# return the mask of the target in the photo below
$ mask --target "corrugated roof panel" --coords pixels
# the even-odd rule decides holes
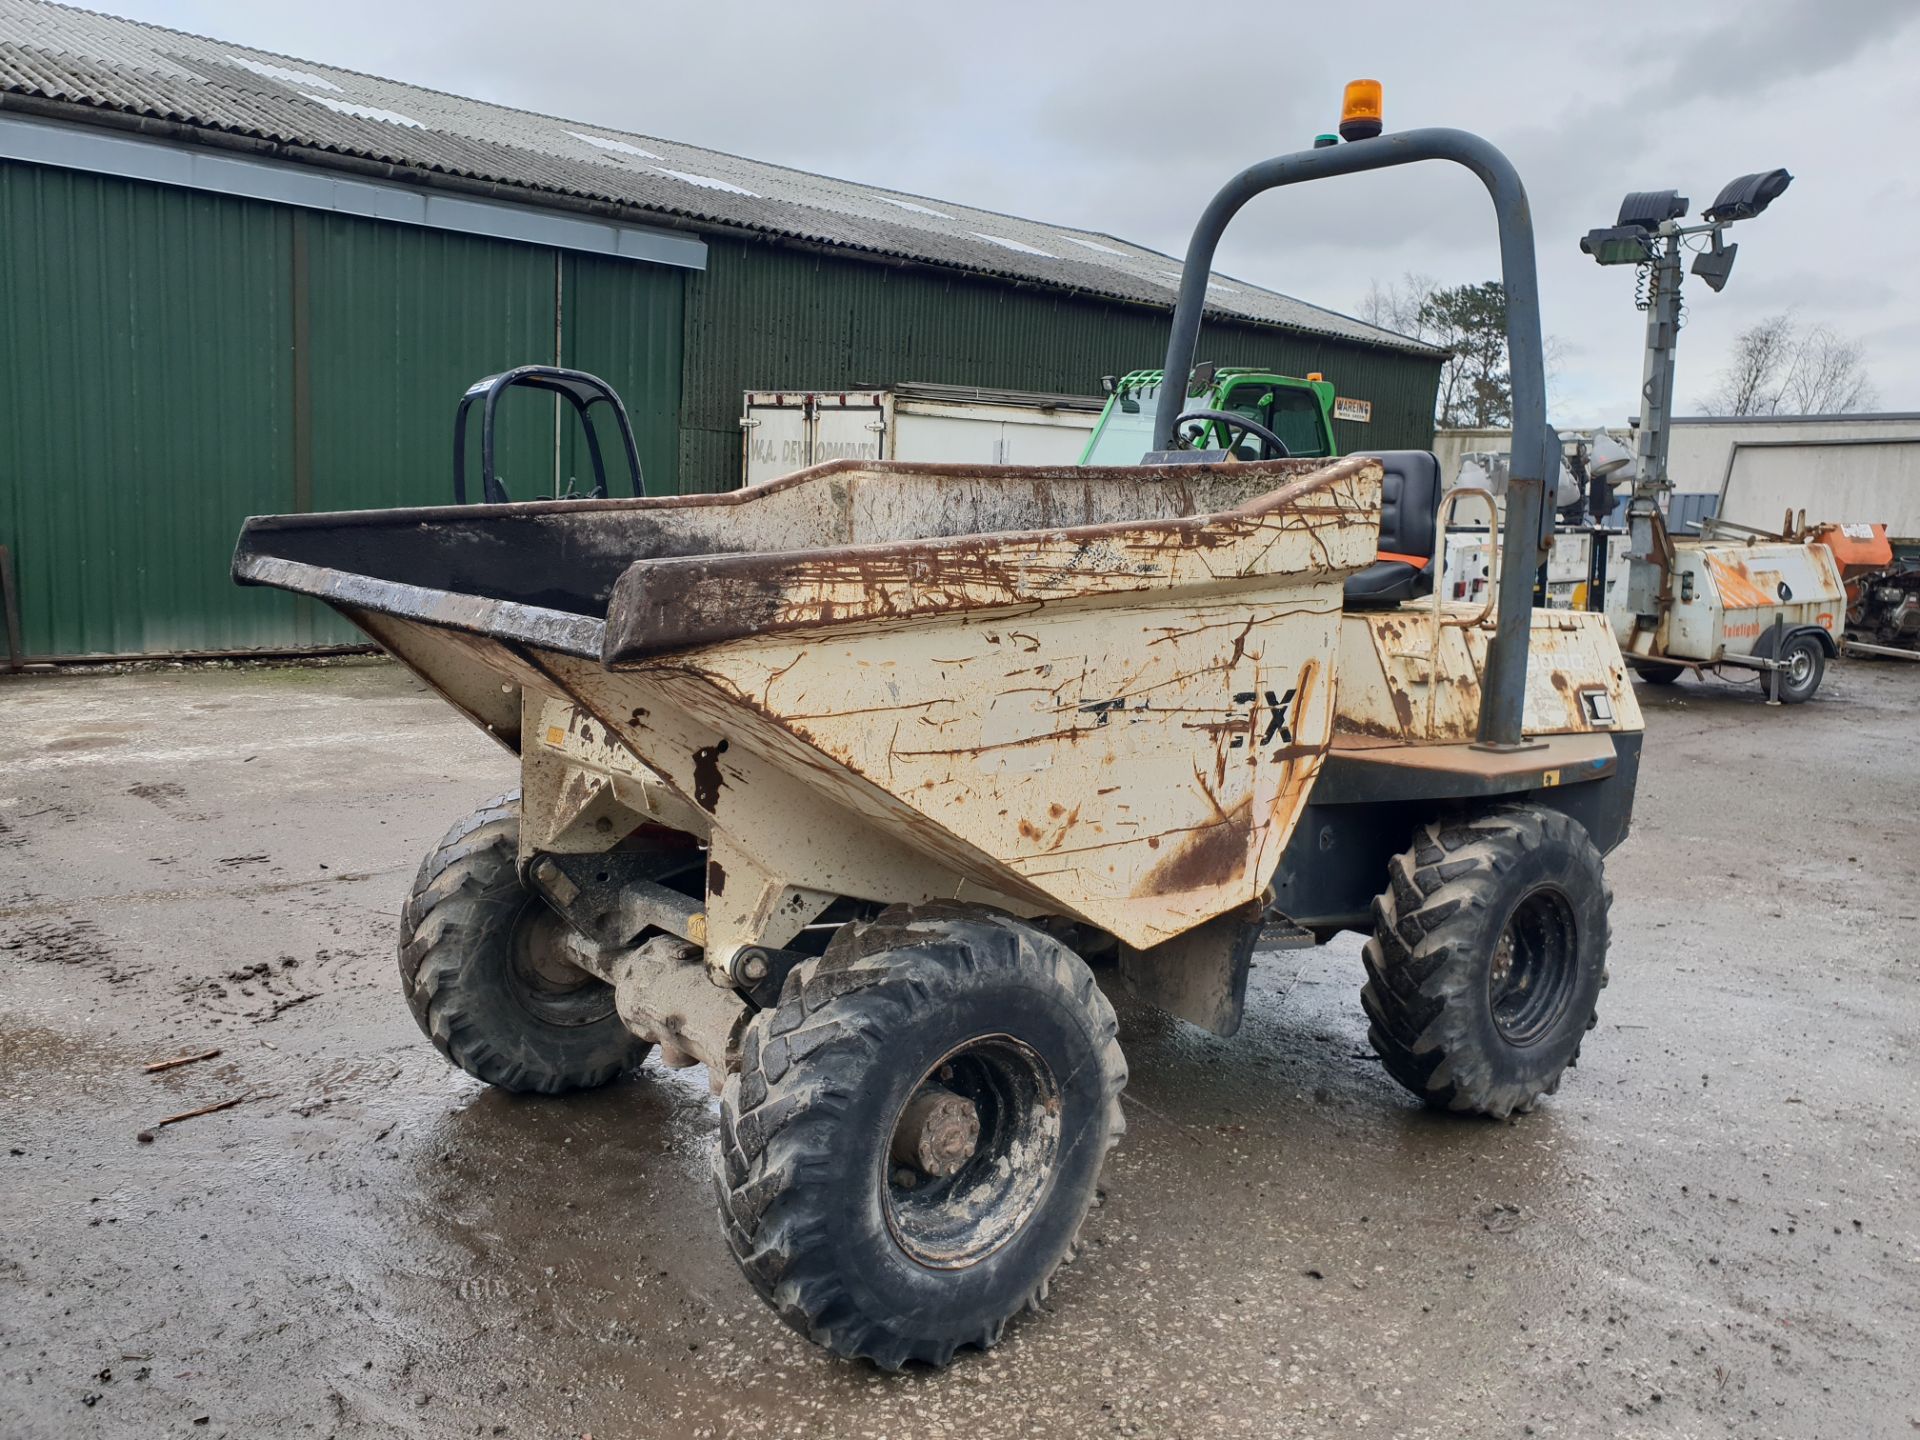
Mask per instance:
[[[133,113],[391,164],[629,207],[705,222],[1161,306],[1171,303],[1170,257],[1110,237],[866,186],[661,139],[553,118],[39,0],[0,0],[0,89],[78,105]],[[1212,289],[1215,313],[1422,354],[1438,353],[1430,346],[1286,296],[1239,281]]]

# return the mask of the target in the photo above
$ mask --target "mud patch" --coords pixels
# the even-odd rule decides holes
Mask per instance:
[[[16,956],[27,963],[87,967],[110,985],[118,986],[151,971],[151,966],[129,966],[122,964],[93,921],[80,917],[53,915],[17,922],[0,933],[0,955]]]
[[[113,953],[92,921],[79,917],[54,916],[16,924],[0,932],[0,951],[20,958],[30,963],[80,965],[111,960]]]
[[[692,754],[694,795],[697,804],[711,814],[716,811],[720,790],[726,783],[720,771],[718,758],[727,748],[728,742],[722,738],[716,745],[699,748]]]
[[[383,951],[377,960],[368,952],[344,951],[321,948],[308,960],[288,953],[248,963],[214,976],[187,977],[175,983],[175,993],[188,1003],[213,1011],[216,1024],[226,1018],[253,1024],[273,1023],[288,1011],[341,991],[383,983],[388,953]]]
[[[32,810],[0,816],[0,850],[16,848],[27,845],[31,839],[26,821],[50,820],[57,823],[67,823],[74,819],[74,811],[68,806],[56,802],[44,804]]]

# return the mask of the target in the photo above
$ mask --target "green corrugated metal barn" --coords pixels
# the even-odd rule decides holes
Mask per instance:
[[[0,0],[0,207],[0,542],[11,554],[24,649],[29,659],[286,649],[352,643],[357,637],[329,613],[283,594],[231,585],[227,559],[246,515],[449,502],[454,401],[474,378],[524,362],[560,363],[605,376],[630,408],[650,493],[730,488],[740,480],[742,392],[754,389],[842,389],[901,381],[1091,394],[1101,377],[1156,362],[1162,352],[1178,262],[1128,242],[507,109],[35,0]],[[1218,362],[1327,373],[1343,394],[1372,403],[1371,424],[1340,426],[1343,450],[1427,446],[1440,352],[1239,280],[1216,276],[1202,352]],[[514,394],[501,421],[503,471],[517,496],[548,492],[574,469],[575,440],[548,399]]]

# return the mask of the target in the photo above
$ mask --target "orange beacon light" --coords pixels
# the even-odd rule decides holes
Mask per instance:
[[[1379,80],[1359,79],[1348,82],[1344,92],[1339,130],[1342,140],[1353,141],[1379,136],[1383,127],[1383,91]]]

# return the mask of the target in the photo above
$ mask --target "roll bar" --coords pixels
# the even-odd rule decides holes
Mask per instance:
[[[453,452],[453,473],[455,504],[466,504],[466,450],[469,412],[477,399],[482,408],[481,471],[482,503],[507,504],[511,498],[497,473],[495,438],[496,411],[499,398],[508,388],[523,387],[562,396],[570,403],[582,426],[595,481],[591,498],[605,498],[609,492],[603,453],[591,408],[604,402],[612,411],[631,480],[633,495],[645,495],[644,478],[629,417],[619,396],[607,382],[587,372],[561,367],[529,364],[481,378],[465,390],[457,406]]]
[[[1497,627],[1489,645],[1478,727],[1478,744],[1509,749],[1521,745],[1534,579],[1547,554],[1554,513],[1545,503],[1546,478],[1559,470],[1559,443],[1546,421],[1544,368],[1533,235],[1527,195],[1515,169],[1501,151],[1477,135],[1454,129],[1428,127],[1285,155],[1250,166],[1226,184],[1206,207],[1189,243],[1167,353],[1162,398],[1156,410],[1153,447],[1163,451],[1173,446],[1173,425],[1192,370],[1215,251],[1226,226],[1250,198],[1280,186],[1428,160],[1449,160],[1472,171],[1488,189],[1497,219],[1507,311],[1507,337],[1514,421],[1503,547],[1508,560],[1499,579]],[[1165,388],[1179,386],[1169,405]]]

